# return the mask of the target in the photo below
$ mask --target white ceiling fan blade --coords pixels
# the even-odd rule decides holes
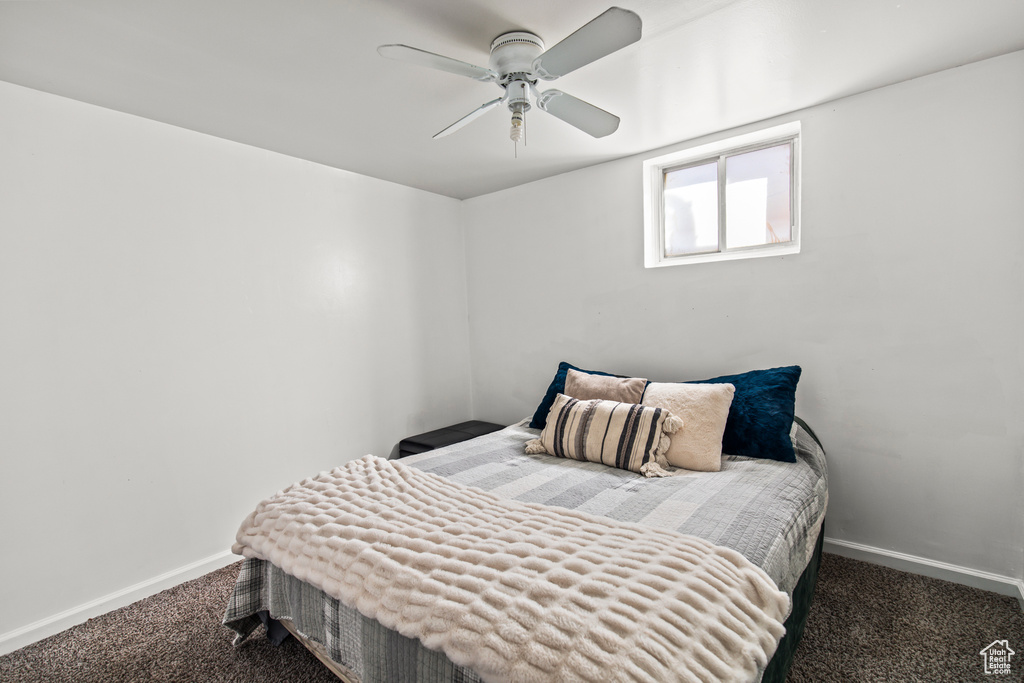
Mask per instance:
[[[492,70],[448,57],[408,46],[399,44],[380,45],[377,50],[381,56],[392,59],[411,63],[483,81],[489,81],[496,80],[497,76]]]
[[[486,103],[433,136],[434,140],[451,134],[462,128],[502,103],[503,98],[499,98]]]
[[[558,90],[548,90],[538,95],[537,102],[539,107],[543,110],[596,138],[604,137],[614,132],[618,127],[620,120],[617,116],[577,98]]]
[[[616,51],[640,39],[642,26],[641,18],[634,12],[616,7],[612,7],[585,25],[539,56],[533,63],[533,69],[541,79],[550,80],[560,77]]]

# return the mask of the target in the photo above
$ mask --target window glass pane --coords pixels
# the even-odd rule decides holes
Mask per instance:
[[[781,145],[733,156],[726,158],[726,240],[728,248],[732,248],[786,242],[792,240],[791,231],[790,190],[791,146],[787,143]]]
[[[665,233],[665,257],[718,251],[718,230],[717,161],[706,164],[665,172],[664,199]]]

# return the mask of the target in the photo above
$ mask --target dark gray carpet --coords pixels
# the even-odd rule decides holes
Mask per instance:
[[[983,681],[1024,681],[1024,617],[1015,599],[826,554],[823,558],[815,601],[789,679],[790,683],[898,681],[920,681],[929,683]],[[275,683],[285,681],[337,683],[337,679],[292,638],[278,648],[256,634],[239,648],[231,647],[232,633],[219,624],[238,568],[232,565],[61,633],[0,658],[0,682],[9,683],[72,681],[84,683],[158,681]],[[980,650],[996,639],[1006,639],[1018,654],[1011,661],[1011,676],[984,676]]]
[[[832,555],[824,554],[809,619],[788,678],[788,683],[809,683],[821,681],[961,683],[976,681],[1024,681],[1024,614],[1017,599]],[[1009,641],[1011,649],[1020,654],[1012,658],[1010,676],[985,676],[980,651],[996,639]]]
[[[310,653],[291,637],[278,648],[255,634],[239,648],[232,647],[233,633],[220,624],[241,563],[239,562],[87,622],[0,658],[0,683],[57,682],[93,683],[150,682],[200,682],[251,683],[297,681],[312,683],[339,683],[337,679]]]

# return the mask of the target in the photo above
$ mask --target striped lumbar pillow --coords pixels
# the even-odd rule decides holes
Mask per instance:
[[[676,432],[682,425],[682,420],[661,408],[602,400],[581,400],[558,394],[551,407],[539,438],[526,442],[526,453],[541,453],[604,464],[650,476],[667,476],[665,455],[670,443],[669,434]]]

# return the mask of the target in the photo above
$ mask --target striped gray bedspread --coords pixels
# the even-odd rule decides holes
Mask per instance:
[[[672,529],[736,550],[765,571],[783,591],[791,594],[812,555],[827,505],[827,472],[823,450],[807,431],[795,424],[793,439],[798,462],[794,464],[725,455],[720,473],[687,473],[667,478],[650,478],[599,464],[524,453],[524,443],[540,433],[525,426],[526,422],[459,444],[402,459],[404,464],[516,500],[574,509],[619,520]],[[442,653],[431,651],[347,607],[336,600],[265,561],[249,559],[244,562],[223,622],[237,633],[236,645],[245,639],[261,622],[258,612],[266,610],[275,618],[289,618],[304,635],[324,645],[332,658],[353,673],[352,679],[368,683],[384,683],[398,680],[479,682],[476,673],[453,664]]]

